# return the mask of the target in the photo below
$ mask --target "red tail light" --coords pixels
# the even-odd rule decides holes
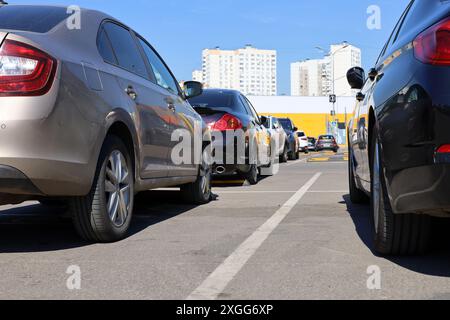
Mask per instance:
[[[243,127],[242,122],[236,117],[230,114],[224,114],[217,122],[210,124],[211,130],[218,131],[236,130],[244,128]]]
[[[26,44],[10,40],[6,40],[0,50],[0,96],[35,96],[42,95],[48,92],[54,80],[57,63],[56,60],[40,50]]]
[[[416,58],[420,61],[427,64],[446,66],[450,66],[450,18],[448,18],[431,27],[419,35],[414,41],[414,50]]]
[[[438,148],[437,153],[450,153],[450,145],[446,144],[448,145],[444,145]]]

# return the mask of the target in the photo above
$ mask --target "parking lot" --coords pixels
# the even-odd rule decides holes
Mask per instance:
[[[138,196],[130,238],[117,243],[92,245],[79,240],[69,220],[53,210],[34,203],[0,207],[0,299],[13,299],[224,299],[425,299],[450,298],[450,251],[443,232],[438,232],[441,242],[429,256],[386,259],[377,257],[371,252],[368,207],[351,205],[348,196],[346,155],[342,153],[336,156],[325,153],[302,155],[300,160],[281,165],[279,175],[262,180],[257,186],[248,186],[241,181],[225,180],[215,182],[214,192],[219,195],[218,200],[204,206],[196,207],[184,205],[177,192],[170,190],[156,190]],[[67,267],[79,266],[81,273],[81,290],[69,290],[65,284],[68,278]],[[372,266],[380,267],[381,275],[381,290],[370,290],[367,285],[368,269]]]

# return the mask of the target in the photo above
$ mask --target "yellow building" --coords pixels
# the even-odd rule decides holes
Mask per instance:
[[[329,97],[307,97],[277,96],[273,97],[267,96],[248,96],[249,99],[260,115],[271,115],[280,118],[290,118],[300,130],[304,131],[308,136],[317,138],[320,135],[329,133],[331,127],[331,123],[337,119],[339,123],[348,123],[351,117],[356,101],[354,97],[338,97],[335,107],[337,115],[332,118],[331,113],[333,106],[329,101]],[[342,144],[346,143],[345,129],[338,131],[338,142]]]

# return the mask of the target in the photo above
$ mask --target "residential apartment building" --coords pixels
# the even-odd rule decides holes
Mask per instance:
[[[202,77],[203,81],[207,87],[212,88],[234,89],[242,92],[247,95],[256,95],[273,96],[277,94],[277,54],[275,50],[261,50],[248,45],[244,48],[235,50],[222,50],[219,48],[203,50],[202,56]]]
[[[322,59],[299,61],[291,64],[291,96],[327,96],[333,93],[339,96],[351,96],[356,93],[348,84],[346,77],[347,71],[351,68],[357,66],[361,66],[361,50],[354,46],[344,43],[345,44],[331,45],[329,54]]]
[[[204,79],[203,81],[203,71],[201,70],[194,70],[192,73],[192,80],[195,81],[203,83]]]

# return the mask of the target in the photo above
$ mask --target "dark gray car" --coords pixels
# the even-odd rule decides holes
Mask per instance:
[[[96,11],[81,9],[77,12],[78,24],[70,24],[74,17],[67,15],[67,7],[45,6],[18,6],[4,5],[0,10],[0,204],[15,204],[27,200],[38,200],[47,204],[62,202],[69,205],[78,233],[87,240],[104,242],[118,240],[126,235],[132,215],[134,194],[144,190],[161,187],[180,186],[189,201],[200,204],[210,200],[210,169],[202,155],[208,142],[206,138],[203,147],[190,150],[202,161],[174,165],[170,152],[176,144],[170,137],[177,128],[193,133],[198,127],[207,138],[208,130],[201,118],[191,107],[186,99],[202,93],[201,84],[189,81],[185,93],[181,90],[174,76],[159,55],[145,39],[125,25],[111,17]]]

